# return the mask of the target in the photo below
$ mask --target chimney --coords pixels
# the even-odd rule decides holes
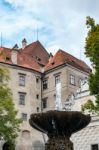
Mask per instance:
[[[50,62],[53,57],[52,53],[50,53],[49,56],[49,60]]]
[[[27,46],[27,42],[25,38],[22,40],[22,49],[23,49]]]
[[[12,49],[11,55],[11,59],[13,64],[17,64],[17,58],[18,48],[19,48],[17,44],[15,44],[15,45]]]

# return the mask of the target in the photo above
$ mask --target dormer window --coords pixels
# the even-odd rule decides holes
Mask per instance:
[[[36,57],[36,60],[41,61],[41,57],[40,59],[37,55]]]
[[[56,62],[52,62],[52,65],[56,64],[54,63]]]
[[[9,61],[10,59],[10,57],[6,57],[6,61]]]

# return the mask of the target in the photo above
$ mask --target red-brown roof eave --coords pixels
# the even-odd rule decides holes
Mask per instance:
[[[60,65],[65,64],[65,63],[69,64],[74,67],[79,69],[80,70],[81,70],[88,73],[89,75],[91,73],[91,69],[90,68],[86,63],[81,60],[80,60],[73,56],[62,50],[59,50],[55,55],[55,57],[54,55],[50,62],[48,62],[48,63],[45,67],[45,71],[51,70],[59,66]]]

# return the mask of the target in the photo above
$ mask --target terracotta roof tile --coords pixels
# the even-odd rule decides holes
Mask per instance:
[[[31,57],[40,64],[44,66],[48,63],[49,57],[49,55],[47,51],[46,50],[39,41],[35,41],[37,42],[32,43],[27,46],[26,47],[26,48],[22,50],[23,52],[24,53],[30,56]]]
[[[31,69],[41,72],[41,65],[44,66],[45,66],[45,71],[47,71],[51,69],[53,69],[57,67],[66,63],[66,64],[70,64],[70,65],[74,66],[74,67],[86,72],[89,73],[91,72],[91,69],[84,62],[67,53],[62,50],[60,50],[51,58],[49,62],[48,63],[49,58],[49,54],[48,53],[45,49],[38,40],[37,42],[35,42],[27,46],[26,47],[26,48],[22,50],[23,49],[19,49],[18,52],[18,61],[17,65],[23,67],[30,69]],[[0,48],[0,51],[3,52],[4,55],[2,56],[0,56],[0,62],[3,62],[9,64],[13,64],[11,59],[11,55],[12,49],[6,48]]]
[[[18,60],[17,65],[23,67],[31,69],[33,69],[40,72],[41,70],[41,66],[45,66],[48,62],[49,58],[49,54],[48,53],[39,41],[35,41],[37,42],[34,42],[28,45],[23,49],[19,49],[18,56],[17,55]],[[0,48],[0,51],[3,52],[3,56],[0,57],[0,61],[3,62],[10,64],[13,64],[11,59],[11,55],[12,49],[3,47],[4,48]],[[8,58],[10,59],[5,59]]]
[[[47,71],[51,69],[53,69],[57,67],[66,63],[71,65],[79,69],[88,73],[92,72],[91,71],[90,67],[84,62],[81,60],[80,60],[66,52],[62,50],[59,50],[55,55],[48,63],[45,67],[45,71]]]
[[[19,51],[18,56],[18,65],[26,68],[35,70],[40,72],[41,70],[41,69],[38,63],[32,59],[32,58],[27,55],[23,53],[20,53]]]
[[[17,57],[17,66],[24,67],[29,69],[33,69],[33,70],[41,72],[41,70],[40,66],[37,62],[27,55],[19,51]],[[9,64],[13,64],[11,59],[11,55],[12,49],[4,48],[0,48],[0,52],[3,52],[3,54],[4,55],[0,56],[0,62],[6,63]],[[7,59],[8,57],[9,59],[10,60]]]

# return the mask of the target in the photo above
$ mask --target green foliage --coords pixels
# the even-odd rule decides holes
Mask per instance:
[[[90,100],[88,100],[87,103],[83,104],[85,105],[82,105],[81,109],[83,113],[86,109],[90,112],[96,112],[96,107],[94,103]]]
[[[14,143],[14,141],[17,136],[17,134],[19,130],[19,126],[21,122],[21,120],[16,117],[17,115],[17,111],[15,109],[13,101],[12,96],[11,90],[9,88],[7,84],[9,79],[9,73],[7,69],[1,68],[0,69],[0,138],[3,138],[5,141],[9,141],[11,144],[12,140]]]
[[[94,73],[91,73],[89,77],[89,86],[90,94],[95,96],[96,98],[96,103],[95,105],[91,102],[88,101],[87,104],[84,105],[86,109],[89,109],[90,107],[90,111],[95,110],[98,114],[99,112],[99,24],[95,24],[95,22],[93,18],[87,17],[86,24],[89,29],[88,34],[86,39],[85,50],[86,50],[85,53],[88,58],[89,56],[89,58],[93,65],[94,71]]]

